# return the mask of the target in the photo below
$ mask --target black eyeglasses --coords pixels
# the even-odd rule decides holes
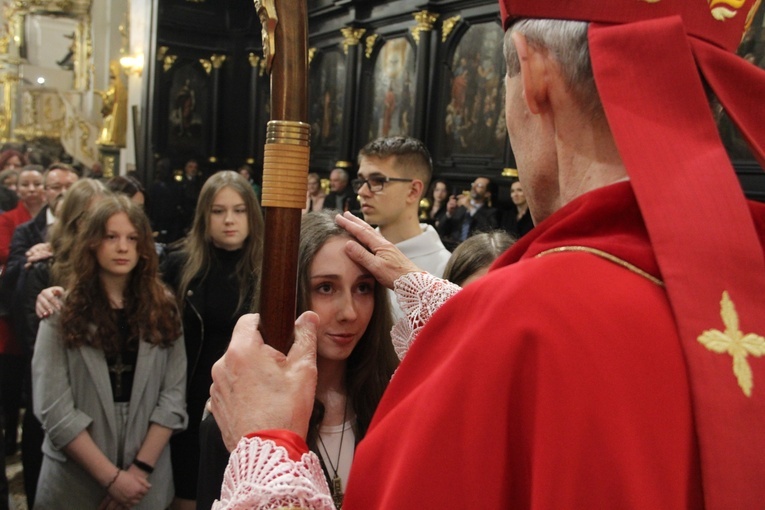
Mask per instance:
[[[358,193],[364,184],[366,184],[371,192],[376,193],[382,191],[386,182],[411,182],[415,179],[395,178],[383,176],[371,176],[367,179],[355,179],[350,182],[354,193]]]

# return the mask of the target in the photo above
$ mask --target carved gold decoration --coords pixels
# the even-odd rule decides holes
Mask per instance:
[[[518,176],[518,170],[514,168],[504,168],[501,174],[502,177],[512,177],[517,178]]]
[[[39,138],[59,138],[64,127],[66,115],[66,111],[58,93],[55,89],[39,87],[33,87],[22,90],[21,96],[22,108],[20,118],[14,130],[14,135],[29,142]]]
[[[163,64],[163,68],[164,72],[168,72],[172,67],[177,59],[177,55],[166,55],[164,58]]]
[[[17,96],[18,84],[20,80],[19,73],[19,65],[21,62],[19,59],[5,55],[0,55],[0,90],[2,90],[2,96],[0,99],[0,112],[2,112],[2,116],[0,116],[0,141],[7,141],[11,139],[11,134],[12,122],[17,112],[16,100]]]
[[[212,68],[212,64],[210,60],[204,59],[199,59],[199,63],[201,64],[205,71],[208,75],[211,73]]]
[[[260,63],[261,57],[252,52],[250,53],[249,54],[249,62],[251,66],[251,67],[255,68],[259,67]]]
[[[711,351],[722,354],[728,354],[732,356],[733,364],[733,371],[739,385],[745,395],[750,398],[753,385],[753,376],[751,368],[746,358],[750,355],[759,357],[765,354],[765,338],[754,333],[743,334],[739,326],[739,319],[735,306],[728,293],[724,290],[721,301],[721,317],[725,326],[725,332],[714,329],[706,330],[698,337],[698,341]]]
[[[220,55],[214,54],[209,58],[212,63],[213,68],[218,69],[220,69],[227,57],[224,55]]]
[[[91,6],[92,0],[15,0],[15,4],[22,7],[27,12],[43,12],[51,14],[74,16],[81,16],[89,13]]]
[[[259,76],[264,76],[262,75],[266,74],[266,60],[264,57],[260,62],[260,67]]]
[[[80,151],[84,154],[89,158],[95,160],[96,156],[94,153],[92,148],[89,143],[92,135],[91,129],[91,125],[81,119],[78,124],[80,132]]]
[[[442,26],[442,42],[446,42],[446,41],[456,25],[461,19],[461,15],[457,15],[447,19],[443,21]]]
[[[214,156],[210,156],[208,159],[209,162],[211,163],[215,163],[217,162],[217,158]]]
[[[57,95],[64,107],[65,115],[59,139],[67,152],[90,168],[98,159],[98,153],[96,149],[96,140],[99,134],[99,129],[84,118],[80,107],[85,93],[71,92]]]
[[[419,44],[419,38],[420,32],[432,31],[435,21],[438,19],[439,15],[425,10],[412,14],[417,22],[417,25],[410,30],[415,41]]]
[[[347,55],[349,46],[354,46],[359,44],[361,38],[367,30],[360,28],[346,27],[340,29],[342,34],[344,38],[343,43],[343,52]]]
[[[129,52],[130,46],[129,41],[130,29],[130,25],[129,12],[125,12],[123,19],[124,20],[118,27],[119,34],[121,39],[120,54],[125,55]]]
[[[159,46],[157,50],[157,61],[163,61],[169,50],[169,46]]]
[[[117,166],[117,157],[113,155],[109,155],[103,154],[102,172],[104,177],[113,177],[115,174],[115,170]]]
[[[370,59],[376,42],[380,34],[372,34],[367,36],[365,40],[365,55],[367,59]]]
[[[278,16],[276,11],[275,0],[254,0],[254,4],[256,8],[262,27],[262,39],[265,62],[265,70],[270,73],[273,59],[275,54],[275,30],[278,23]]]
[[[308,64],[310,65],[314,58],[316,54],[318,48],[312,47],[308,49]]]

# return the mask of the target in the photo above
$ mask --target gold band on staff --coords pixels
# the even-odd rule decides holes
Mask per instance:
[[[269,121],[267,128],[266,142],[264,150],[263,195],[262,203],[263,207],[276,207],[302,209],[306,206],[307,178],[310,156],[310,125],[301,121]]]

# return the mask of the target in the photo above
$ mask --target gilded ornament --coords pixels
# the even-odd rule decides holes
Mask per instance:
[[[218,69],[220,69],[226,59],[226,55],[220,55],[214,54],[209,58],[212,63],[213,68]]]
[[[167,72],[171,69],[175,62],[178,56],[174,55],[166,55],[164,58],[163,65],[163,69],[166,73]]]
[[[312,47],[307,50],[308,61],[308,65],[310,65],[314,58],[316,54],[318,48]]]
[[[169,50],[169,46],[159,46],[157,52],[157,61],[163,61]]]
[[[739,325],[739,318],[733,302],[730,298],[727,291],[723,291],[721,302],[721,315],[725,328],[725,332],[714,329],[706,330],[698,337],[698,341],[709,350],[718,353],[731,355],[733,363],[733,372],[741,389],[746,396],[750,398],[753,385],[753,376],[751,368],[746,358],[750,355],[759,357],[765,354],[765,338],[754,333],[743,334]]]
[[[89,143],[91,136],[91,126],[86,122],[80,119],[79,123],[80,133],[80,148],[81,152],[91,159],[97,159]]]
[[[365,55],[367,59],[370,59],[375,46],[377,40],[380,34],[372,34],[367,36],[365,40]]]
[[[439,17],[439,14],[429,12],[429,11],[424,10],[413,14],[414,17],[422,31],[431,31],[436,21]]]
[[[254,4],[262,26],[262,39],[266,71],[270,73],[273,59],[276,51],[275,44],[275,30],[278,23],[278,16],[276,11],[275,0],[254,0]]]
[[[257,55],[254,53],[249,53],[249,62],[252,68],[257,68],[260,64],[261,57]]]
[[[438,19],[439,15],[425,10],[413,13],[413,16],[417,22],[416,26],[410,29],[415,42],[419,43],[419,38],[420,32],[427,31],[432,31],[435,21]]]
[[[443,21],[442,26],[442,42],[446,41],[454,28],[461,19],[461,15],[457,15],[447,19]]]
[[[361,38],[367,30],[360,28],[346,27],[341,29],[340,29],[342,34],[344,38],[343,43],[343,52],[347,55],[349,46],[354,46],[359,44]]]
[[[210,60],[204,59],[199,59],[199,62],[202,66],[207,74],[209,75],[212,69],[212,64]]]

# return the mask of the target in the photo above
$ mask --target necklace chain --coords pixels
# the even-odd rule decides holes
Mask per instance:
[[[330,455],[321,437],[321,432],[319,433],[318,438],[326,456],[326,459],[330,466],[333,472],[332,486],[333,500],[338,509],[342,508],[343,493],[342,488],[342,480],[338,473],[340,466],[340,462],[344,436],[348,405],[346,400],[343,417],[339,448],[338,447],[337,464],[336,466],[332,463]]]
[[[321,433],[319,433],[318,438],[321,445],[326,455],[329,464],[333,471],[334,476],[337,477],[340,464],[340,458],[343,444],[343,440],[345,428],[345,424],[347,415],[347,402],[346,404],[343,416],[342,428],[340,440],[340,444],[338,449],[337,460],[337,467],[332,463],[330,455],[321,437]]]

